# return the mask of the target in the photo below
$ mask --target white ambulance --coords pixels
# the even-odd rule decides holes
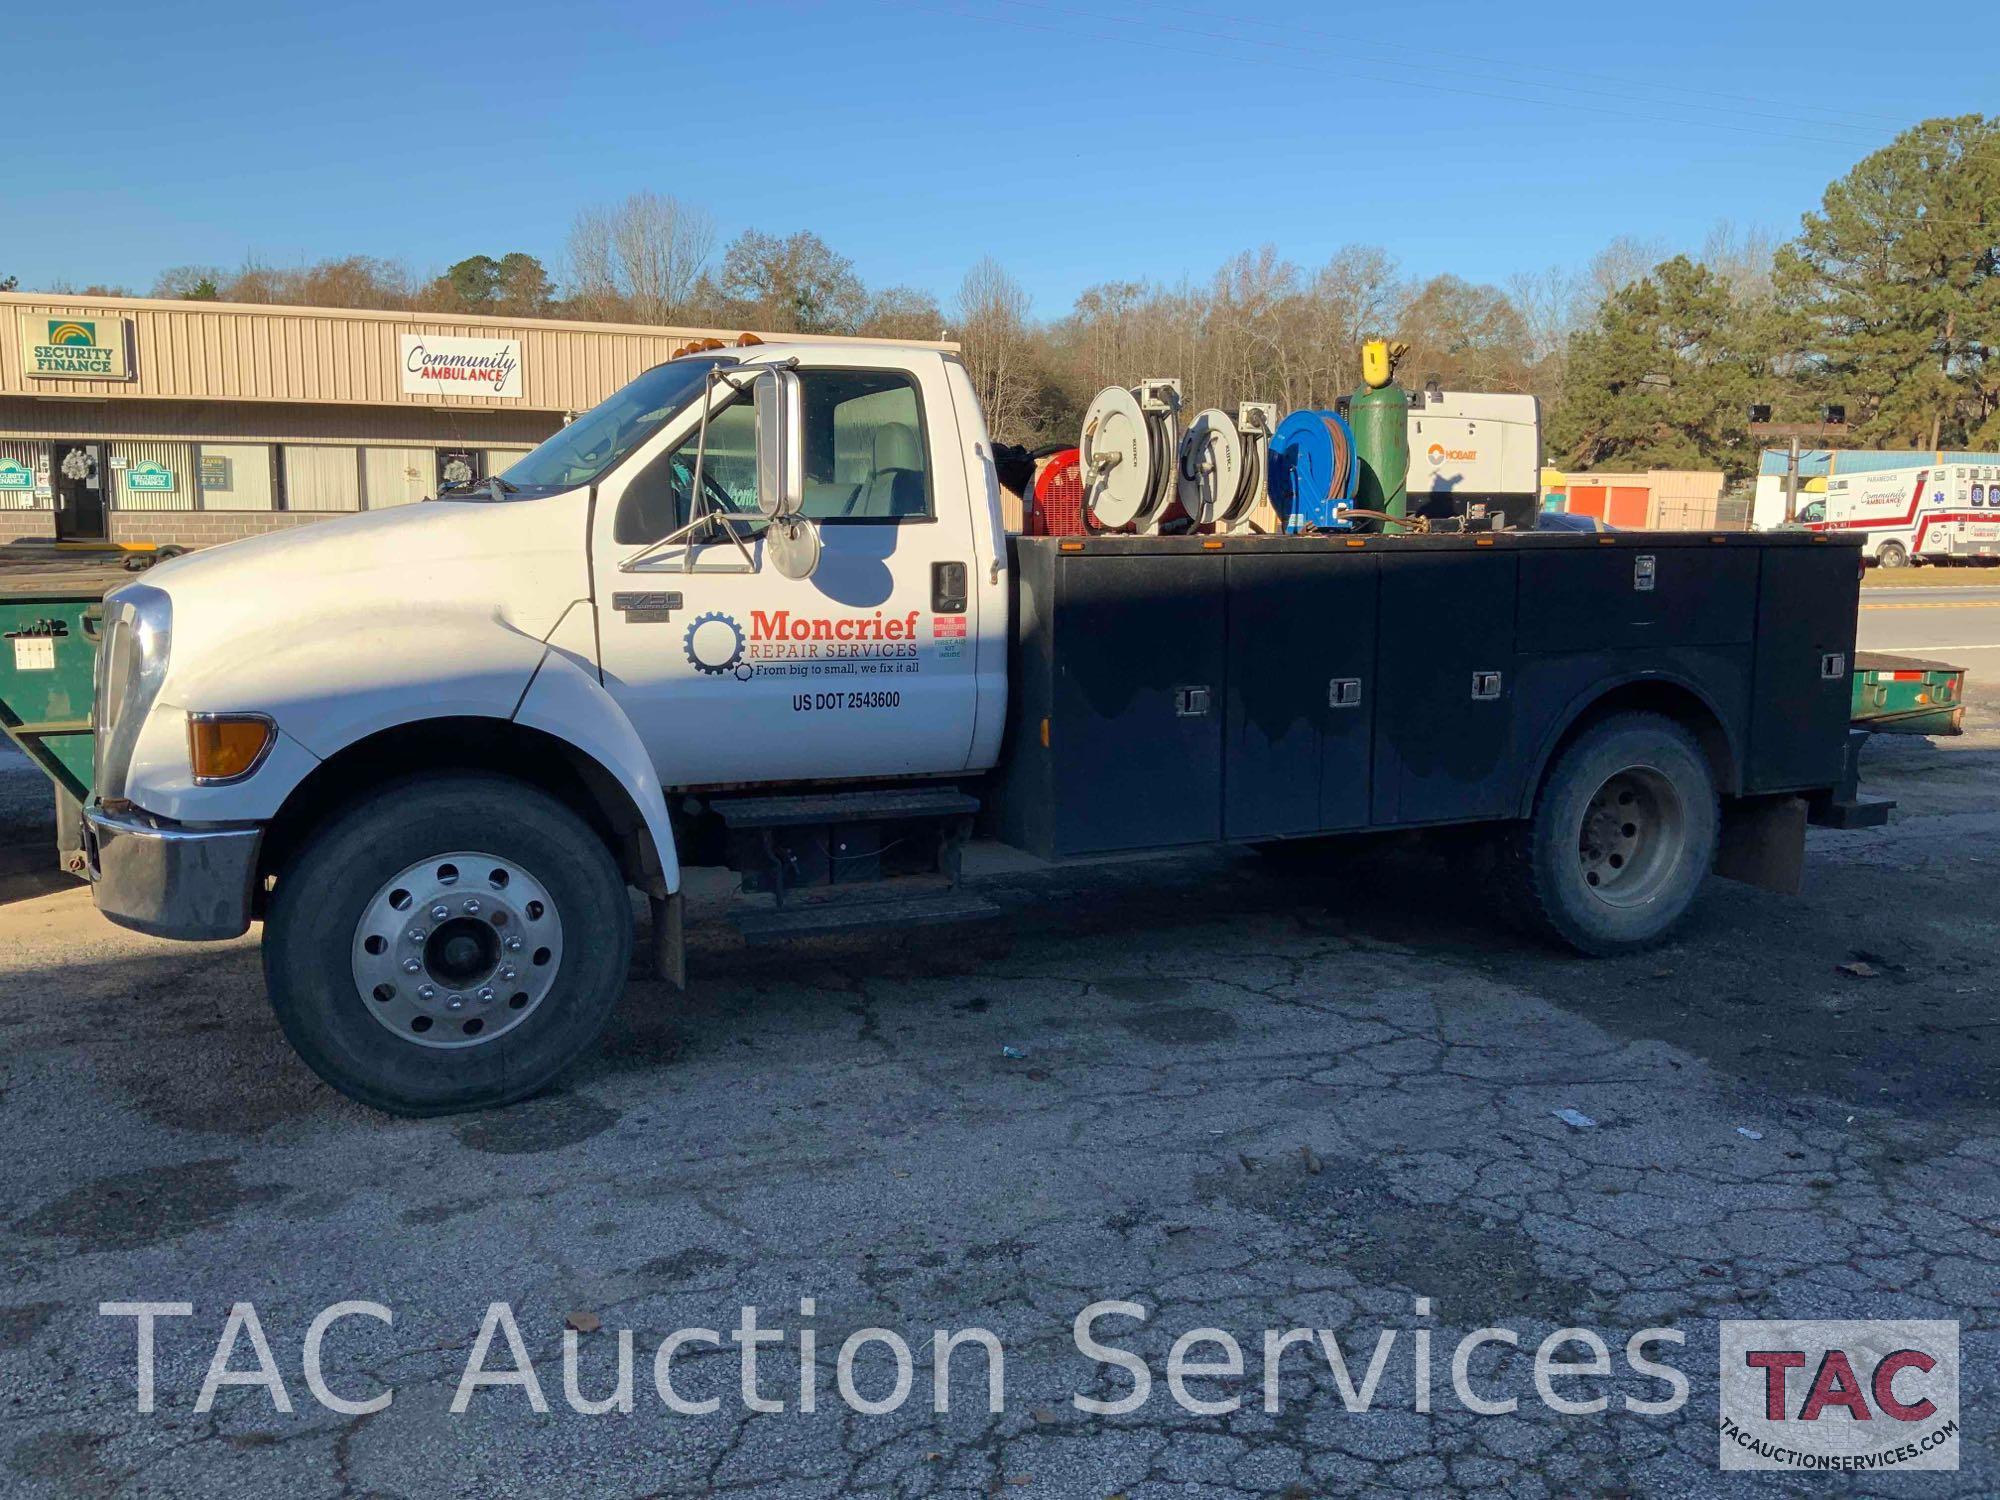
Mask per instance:
[[[1945,463],[1829,477],[1824,502],[1808,507],[1801,518],[1810,529],[1864,535],[1864,554],[1886,568],[1921,562],[1950,562],[2000,556],[2000,464]]]

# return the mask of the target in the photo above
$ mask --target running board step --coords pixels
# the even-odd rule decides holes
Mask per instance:
[[[726,827],[735,830],[788,827],[970,815],[979,809],[978,799],[953,787],[919,788],[787,796],[713,798],[709,805]]]
[[[935,895],[816,904],[769,909],[737,910],[729,917],[747,943],[777,941],[796,937],[951,924],[989,919],[1002,914],[998,906],[981,896],[959,891]]]

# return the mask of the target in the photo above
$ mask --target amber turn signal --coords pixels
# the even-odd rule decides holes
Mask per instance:
[[[188,720],[190,760],[195,782],[206,785],[230,782],[248,776],[260,765],[275,737],[275,727],[269,718],[260,714],[190,714]]]

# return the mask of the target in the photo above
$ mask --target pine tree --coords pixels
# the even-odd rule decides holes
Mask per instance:
[[[1573,335],[1567,354],[1563,401],[1550,422],[1550,454],[1555,461],[1579,468],[1717,468],[1740,476],[1754,451],[1746,439],[1747,406],[1766,373],[1753,339],[1754,314],[1737,303],[1728,284],[1704,266],[1679,255],[1612,294],[1599,308],[1593,325]]]
[[[1948,447],[1971,441],[2000,441],[2000,273],[2000,120],[1970,115],[1922,122],[1867,158],[1827,189],[1818,212],[1805,215],[1801,235],[1779,253],[1776,274],[1780,302],[1797,347],[1826,389],[1843,393],[1862,440],[1879,446]]]

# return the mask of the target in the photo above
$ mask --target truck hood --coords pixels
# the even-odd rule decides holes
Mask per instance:
[[[545,644],[564,614],[589,595],[585,535],[590,492],[576,491],[537,499],[499,503],[429,503],[298,526],[159,563],[134,582],[165,595],[171,611],[164,673],[131,749],[128,794],[147,810],[186,820],[269,816],[259,797],[280,794],[310,762],[383,727],[425,717],[509,717],[544,658]],[[280,734],[271,763],[240,788],[192,786],[185,737],[188,712],[256,712],[271,716]]]
[[[154,566],[142,579],[173,599],[175,665],[189,652],[227,642],[236,649],[299,629],[320,632],[359,617],[389,624],[397,615],[468,610],[497,617],[525,634],[544,639],[570,603],[589,593],[585,546],[587,490],[519,502],[428,502],[307,523],[199,551]]]

